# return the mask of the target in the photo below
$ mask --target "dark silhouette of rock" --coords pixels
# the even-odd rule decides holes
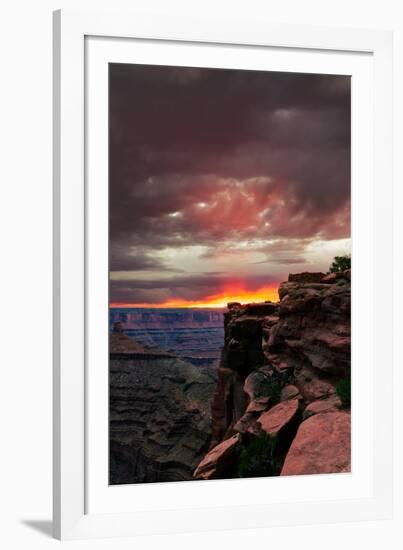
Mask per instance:
[[[259,413],[263,412],[269,408],[271,396],[266,396],[264,397],[257,398],[250,402],[246,410],[246,413]]]
[[[324,273],[320,272],[304,272],[300,273],[294,274],[289,274],[288,280],[289,282],[302,283],[310,283],[321,282],[322,278],[326,275]]]

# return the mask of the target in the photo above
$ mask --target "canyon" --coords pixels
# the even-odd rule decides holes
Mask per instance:
[[[350,331],[351,271],[330,274],[316,273],[291,274],[279,288],[279,301],[245,304],[229,303],[227,311],[167,310],[111,310],[110,365],[110,484],[168,481],[222,479],[228,478],[350,472]]]
[[[118,322],[122,323],[125,334],[137,342],[145,346],[159,348],[179,357],[186,362],[200,366],[212,366],[217,367],[219,360],[224,337],[224,310],[219,308],[212,309],[170,308],[110,308],[110,329]]]
[[[211,368],[201,368],[185,362],[171,354],[159,349],[145,347],[134,341],[123,332],[123,326],[118,322],[110,336],[109,399],[110,484],[118,484],[190,480],[199,459],[209,446],[211,429],[211,402],[216,382],[216,370]]]

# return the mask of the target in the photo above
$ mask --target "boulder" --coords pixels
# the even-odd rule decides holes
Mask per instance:
[[[332,284],[336,282],[338,278],[338,274],[336,273],[330,273],[326,275],[321,279],[321,283]]]
[[[296,416],[298,411],[298,399],[292,399],[290,400],[281,402],[260,416],[257,422],[261,427],[262,431],[266,432],[271,437],[275,437],[286,427],[291,423]]]
[[[327,274],[322,278],[321,283],[329,284],[333,284],[342,279],[345,279],[349,281],[351,280],[351,269],[339,272],[334,272]]]
[[[303,272],[301,273],[293,274],[289,274],[288,278],[288,282],[302,283],[321,282],[321,281],[325,275],[324,273],[320,272]]]
[[[299,390],[295,385],[289,384],[284,387],[281,391],[280,401],[285,401],[290,399],[295,398],[301,397]]]
[[[254,413],[246,412],[238,421],[233,427],[234,432],[237,432],[243,434],[248,433],[254,435],[258,435],[260,432],[260,427],[257,423],[257,415]]]
[[[299,475],[332,473],[351,472],[351,430],[350,413],[343,411],[333,412],[319,413],[302,422],[287,454],[282,470],[280,475]]]
[[[246,410],[246,413],[260,413],[265,411],[269,408],[270,402],[270,396],[266,396],[264,397],[256,398],[250,402]]]
[[[303,413],[303,418],[305,419],[316,414],[327,412],[334,412],[340,409],[342,405],[340,398],[335,394],[327,398],[314,401],[308,405],[305,409]]]
[[[279,289],[278,291],[280,300],[284,300],[283,299],[289,292],[298,288],[299,288],[299,284],[295,283],[284,282],[280,284]]]
[[[283,318],[289,315],[296,315],[310,314],[314,311],[320,309],[322,298],[321,291],[313,288],[307,288],[293,294],[289,293],[281,300],[279,307],[279,314],[281,318]]]
[[[264,366],[260,368],[251,372],[246,378],[244,384],[243,389],[245,393],[248,397],[250,402],[254,400],[261,397],[269,397],[268,390],[269,386],[272,375],[272,369],[267,366]]]
[[[219,444],[209,451],[194,471],[193,478],[206,480],[211,479],[217,479],[224,475],[226,475],[230,472],[236,461],[237,456],[240,444],[240,436],[237,434]]]
[[[299,390],[306,403],[310,403],[319,399],[327,398],[336,393],[335,384],[330,379],[324,378],[320,370],[310,367],[304,367],[294,372],[294,381],[295,385]]]

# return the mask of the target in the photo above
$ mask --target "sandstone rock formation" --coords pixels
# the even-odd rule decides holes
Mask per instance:
[[[350,458],[351,446],[350,413],[341,411],[339,412],[329,412],[317,414],[302,422],[285,460],[281,475],[313,474],[351,472],[351,462]]]
[[[257,422],[261,427],[261,429],[271,437],[277,437],[281,432],[281,431],[290,426],[297,414],[298,410],[298,399],[289,399],[291,400],[284,401],[276,405],[260,416]]]
[[[213,479],[225,476],[231,477],[232,468],[235,464],[240,441],[239,435],[234,435],[213,448],[202,460],[195,471],[194,476],[200,479]]]
[[[350,379],[350,326],[351,272],[347,271],[333,274],[307,273],[290,275],[288,281],[279,286],[279,303],[268,302],[243,305],[236,303],[228,303],[228,312],[224,315],[225,343],[218,372],[218,380],[212,403],[212,436],[209,453],[215,457],[214,470],[216,477],[228,477],[225,467],[221,467],[220,445],[236,436],[240,450],[238,472],[263,472],[267,475],[290,475],[294,473],[321,473],[350,471],[350,418],[347,402],[343,403],[337,394],[339,383]],[[262,458],[262,464],[256,465],[256,459],[249,450],[257,448]],[[202,470],[199,466],[193,476],[202,479]]]
[[[336,411],[342,407],[342,403],[340,399],[337,395],[333,395],[328,398],[324,399],[319,399],[309,404],[305,409],[303,415],[304,419],[315,414],[327,412],[332,412]]]

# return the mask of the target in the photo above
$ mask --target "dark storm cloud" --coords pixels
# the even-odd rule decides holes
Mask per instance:
[[[307,263],[306,259],[302,258],[279,258],[275,259],[271,259],[270,262],[272,263],[276,263],[284,265],[293,265]]]
[[[152,250],[148,247],[123,246],[116,242],[114,242],[109,255],[109,263],[110,271],[153,271],[151,270],[181,272],[177,268],[168,266],[159,259],[152,255]]]
[[[153,251],[201,244],[207,247],[206,256],[213,255],[219,246],[244,239],[278,239],[291,246],[293,240],[332,239],[350,237],[350,77],[341,76],[111,64],[110,71],[110,226],[111,270],[168,270],[176,268],[153,256]],[[274,260],[278,263],[301,263],[304,259],[290,249]]]

